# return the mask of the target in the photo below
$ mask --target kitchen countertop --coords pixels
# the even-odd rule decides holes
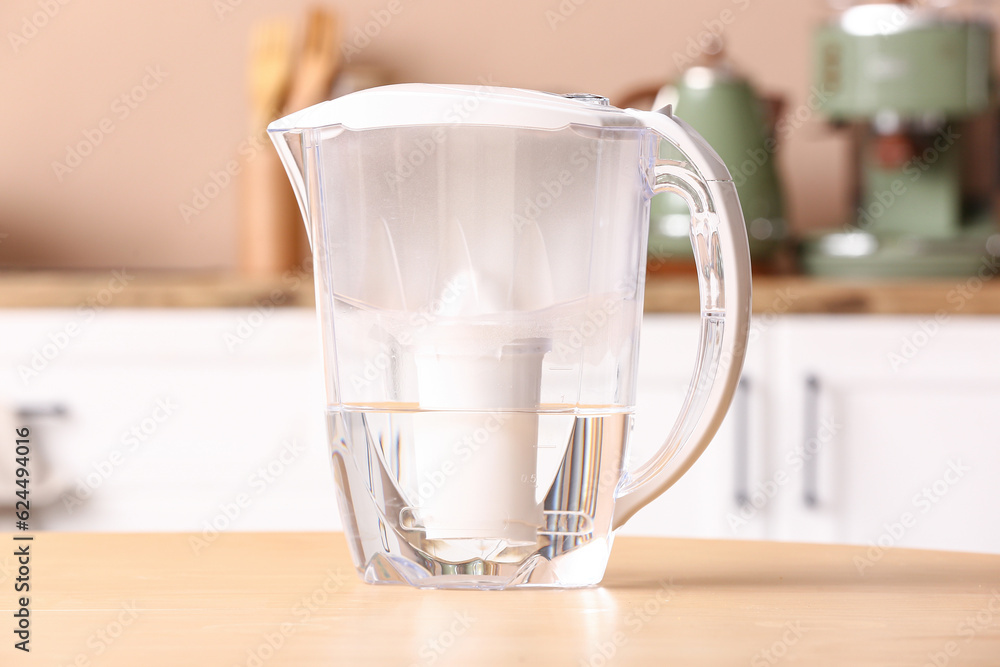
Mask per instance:
[[[575,590],[433,591],[363,585],[353,572],[343,534],[328,533],[127,534],[39,534],[29,542],[14,542],[9,534],[0,537],[8,545],[30,544],[30,659],[18,660],[9,629],[0,652],[3,664],[134,666],[221,665],[294,666],[373,665],[675,665],[694,666],[803,664],[808,665],[1000,665],[1000,556],[844,546],[620,537],[602,587]],[[0,555],[0,608],[12,626],[14,560]]]
[[[75,307],[88,304],[112,307],[229,307],[314,306],[312,276],[299,268],[273,278],[243,276],[225,273],[141,272],[0,272],[0,308]],[[1000,314],[1000,280],[992,281],[993,273],[983,277],[898,281],[833,280],[801,276],[759,276],[754,278],[753,308],[755,313],[798,314],[825,313],[858,314]],[[697,285],[693,277],[649,277],[646,283],[645,312],[670,313],[696,313],[699,303]]]
[[[141,272],[119,269],[104,271],[72,272],[48,271],[0,272],[0,307],[13,308],[73,308],[95,304],[111,307],[169,308],[252,307],[265,303],[282,306],[314,306],[312,275],[304,271],[291,271],[284,277],[251,277],[233,273],[175,272]]]

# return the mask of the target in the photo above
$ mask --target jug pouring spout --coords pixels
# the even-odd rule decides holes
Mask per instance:
[[[312,248],[312,232],[309,213],[310,209],[306,173],[306,155],[304,129],[287,127],[284,123],[285,118],[272,122],[268,127],[268,134],[275,147],[293,188],[306,229],[310,245]]]

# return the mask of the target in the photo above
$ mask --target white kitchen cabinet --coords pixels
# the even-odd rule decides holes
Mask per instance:
[[[35,527],[54,530],[149,531],[276,530],[331,530],[340,528],[323,424],[323,388],[315,314],[307,309],[234,310],[106,310],[85,323],[75,310],[0,310],[0,407],[66,405],[68,417],[38,421],[33,437],[65,501],[32,511]],[[995,480],[1000,479],[1000,317],[954,317],[934,328],[925,317],[837,316],[757,318],[745,369],[745,382],[715,441],[685,477],[625,525],[624,534],[866,543],[887,545],[1000,552],[1000,511]],[[631,460],[646,460],[662,443],[686,393],[694,360],[698,317],[653,314],[644,319]],[[36,377],[23,380],[17,371],[72,323],[80,329]],[[802,445],[811,439],[820,446],[815,455],[804,456]]]
[[[933,317],[820,316],[757,319],[744,373],[745,384],[715,441],[685,477],[631,521],[624,533],[726,538],[750,538],[871,544],[873,564],[887,546],[1000,552],[1000,509],[995,482],[1000,476],[1000,317],[953,317],[937,323]],[[695,318],[653,315],[645,318],[634,445],[646,457],[665,431],[685,392],[694,348]],[[745,466],[739,452],[748,452]],[[740,437],[750,444],[743,451]]]
[[[333,529],[340,526],[330,475],[323,421],[323,389],[315,314],[301,309],[262,311],[234,310],[107,310],[88,321],[76,310],[0,311],[3,371],[0,375],[0,397],[5,407],[64,405],[66,418],[41,420],[32,431],[37,456],[47,458],[51,484],[61,496],[49,507],[32,506],[34,526],[41,529],[121,531],[304,530]],[[36,350],[53,356],[35,376],[22,378]],[[77,332],[56,355],[48,345],[74,323]]]
[[[767,480],[785,473],[787,480],[775,498],[768,536],[779,539],[1000,552],[1000,505],[996,482],[1000,475],[1000,318],[950,318],[942,323],[926,317],[828,317],[787,317],[773,333],[773,370],[782,404],[776,415]]]
[[[747,503],[753,480],[761,476],[765,441],[764,421],[768,376],[766,372],[767,338],[757,335],[748,349],[743,382],[734,400],[734,404],[713,442],[688,472],[664,494],[634,516],[624,528],[622,534],[667,535],[689,537],[730,537],[757,539],[764,537],[764,513],[758,513],[744,521],[732,521],[742,504]],[[648,315],[644,319],[641,341],[637,404],[630,459],[631,467],[650,458],[664,441],[687,393],[696,357],[699,319],[693,316]]]

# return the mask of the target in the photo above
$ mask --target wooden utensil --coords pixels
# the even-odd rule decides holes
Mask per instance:
[[[263,130],[270,121],[277,117],[283,108],[291,77],[292,57],[292,33],[290,21],[283,19],[272,19],[259,23],[254,27],[251,38],[251,53],[248,79],[251,102],[251,131],[255,132]]]
[[[330,10],[314,6],[307,19],[304,42],[296,64],[288,96],[284,108],[285,114],[325,101],[331,97],[331,88],[341,66],[340,33],[341,26],[338,15]],[[304,226],[300,222],[299,210],[287,178],[282,174],[280,195],[286,218],[291,220],[295,231],[298,261],[307,262],[311,254]]]
[[[340,43],[340,24],[337,15],[331,11],[317,7],[312,9],[308,17],[303,47],[296,65],[289,94],[284,106],[284,113],[289,113],[328,99],[332,83],[341,62]]]
[[[254,275],[275,275],[292,266],[297,258],[297,238],[287,210],[287,199],[284,193],[288,188],[283,168],[275,152],[267,147],[249,159],[242,173],[240,244],[239,264],[242,272]],[[251,104],[250,133],[266,143],[265,128],[283,109],[291,78],[292,56],[292,32],[290,22],[284,19],[272,19],[256,25],[251,36],[251,51],[248,79]]]
[[[331,11],[316,6],[308,15],[302,48],[293,70],[292,63],[291,25],[283,20],[265,22],[255,30],[250,70],[250,88],[253,107],[251,119],[252,132],[261,132],[273,118],[327,100],[341,60],[339,18]],[[240,263],[244,274],[275,275],[292,267],[309,252],[294,196],[279,160],[273,151],[264,151],[248,163],[244,178],[243,219]]]

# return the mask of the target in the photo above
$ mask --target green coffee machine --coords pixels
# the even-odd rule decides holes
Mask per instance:
[[[800,261],[807,272],[820,275],[870,277],[967,275],[975,272],[998,246],[993,201],[996,179],[996,114],[992,82],[992,25],[985,21],[949,15],[907,3],[854,5],[817,30],[814,41],[814,82],[819,91],[820,111],[834,124],[850,134],[854,167],[852,213],[843,227],[805,240]]]
[[[705,62],[685,70],[676,82],[660,88],[651,108],[658,109],[673,104],[674,113],[688,123],[712,145],[726,164],[735,182],[747,227],[750,249],[755,269],[766,265],[787,233],[781,190],[775,163],[776,139],[773,132],[773,121],[778,109],[759,96],[750,83],[724,58],[720,44],[717,53],[706,57]],[[689,233],[690,221],[687,206],[674,194],[661,194],[652,198],[649,244],[650,270],[666,266],[681,270],[694,267]]]

